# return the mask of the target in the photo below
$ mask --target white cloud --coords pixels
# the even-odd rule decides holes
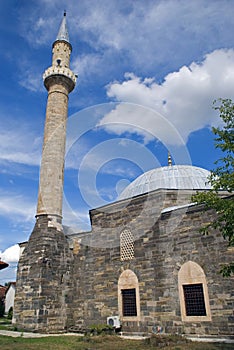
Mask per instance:
[[[52,33],[58,28],[59,18],[57,18],[57,22],[55,17],[50,15],[53,12],[48,12],[47,6],[39,6],[42,4],[37,4],[33,9],[27,7],[23,10],[21,7],[21,12],[19,13],[20,25],[20,33],[33,47],[37,47],[43,45],[48,42],[51,38]],[[29,15],[25,15],[26,12]],[[61,22],[61,15],[60,20]]]
[[[168,145],[181,144],[183,138],[186,142],[190,133],[203,127],[217,125],[220,121],[217,115],[212,109],[212,101],[220,97],[225,98],[234,98],[234,50],[218,50],[206,55],[204,61],[197,63],[193,62],[189,67],[185,66],[181,67],[179,71],[168,74],[165,78],[162,84],[158,84],[154,79],[150,78],[143,79],[136,76],[131,73],[126,73],[124,82],[111,82],[107,88],[107,96],[117,101],[133,103],[130,105],[121,104],[109,113],[101,120],[100,125],[104,125],[107,130],[114,132],[119,135],[126,131],[138,133],[144,137],[145,142],[152,140],[154,135]],[[172,127],[170,132],[170,125],[174,126],[174,132]],[[182,139],[178,138],[177,130]]]
[[[208,44],[206,38],[209,38],[210,46],[215,45],[221,41],[225,46],[224,38],[228,37],[231,38],[227,23],[232,26],[232,17],[229,11],[233,8],[229,1],[223,1],[221,7],[219,1],[211,1],[208,6],[206,2],[201,0],[191,1],[172,1],[149,1],[145,2],[139,1],[111,1],[93,2],[91,7],[89,1],[82,5],[80,9],[81,13],[78,19],[78,26],[77,31],[81,31],[82,37],[88,42],[90,46],[97,48],[111,48],[115,50],[126,50],[135,63],[151,65],[158,61],[172,59],[167,56],[170,50],[177,52],[177,56],[173,60],[177,60],[182,50],[187,53],[199,45],[200,49]],[[201,11],[196,11],[198,7]]]
[[[88,231],[91,229],[90,220],[88,209],[89,208],[82,209],[81,206],[77,208],[70,203],[65,196],[63,203],[63,225],[67,226],[68,233],[75,232],[79,232]]]
[[[37,69],[35,65],[29,69],[25,69],[20,75],[19,82],[20,85],[29,90],[35,92],[44,91],[43,85],[42,82],[42,76],[41,72],[36,72]],[[31,67],[31,62],[30,65]]]
[[[0,250],[0,256],[3,261],[9,263],[9,264],[12,263],[18,262],[19,259],[20,249],[18,244],[16,244],[6,249],[6,250],[2,252]]]
[[[106,0],[98,1],[89,0],[77,3],[77,0],[70,0],[67,4],[67,14],[70,37],[73,45],[84,49],[79,66],[82,70],[84,65],[88,67],[94,68],[94,64],[97,60],[96,70],[104,75],[111,67],[116,67],[119,63],[139,69],[146,74],[160,64],[162,68],[168,65],[175,68],[185,63],[191,62],[194,58],[199,59],[203,54],[216,48],[233,47],[233,38],[232,34],[234,25],[232,16],[233,8],[232,2],[228,0],[222,0],[222,7],[219,0],[214,1],[198,0],[191,1],[179,0],[159,1],[151,0],[147,1],[127,0],[123,1],[115,0],[110,1]],[[35,46],[47,45],[55,39],[61,19],[64,5],[58,0],[49,1],[41,0],[32,8],[27,6],[20,8],[21,32],[25,39]],[[82,52],[78,50],[78,58]]]
[[[0,257],[2,261],[6,262],[10,265],[9,266],[1,271],[0,278],[0,284],[4,285],[6,283],[11,281],[11,282],[16,280],[17,264],[19,259],[20,249],[18,244],[11,246],[5,250],[4,251],[0,251]]]
[[[120,160],[117,160],[117,162],[108,163],[103,166],[100,170],[100,173],[109,175],[113,175],[121,177],[123,176],[127,177],[134,179],[138,173],[137,173],[133,167],[127,166],[123,164],[122,165]]]
[[[78,73],[78,79],[87,83],[87,79],[90,78],[94,79],[93,78],[93,74],[98,74],[99,71],[100,73],[100,65],[102,64],[103,58],[100,54],[96,54],[92,53],[94,54],[84,54],[80,55],[73,60],[72,63],[72,68],[75,73]]]
[[[5,217],[12,218],[12,220],[19,221],[29,222],[34,220],[35,212],[35,203],[32,203],[29,198],[27,198],[23,195],[7,192],[0,191],[0,215]]]
[[[37,136],[30,130],[26,127],[21,126],[16,123],[12,127],[11,123],[6,124],[8,125],[0,124],[1,131],[0,136],[0,162],[11,162],[28,165],[40,165],[40,160],[41,150],[42,138]],[[24,136],[27,135],[27,137]]]

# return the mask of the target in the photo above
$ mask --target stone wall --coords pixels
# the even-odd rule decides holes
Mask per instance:
[[[20,259],[18,266],[13,322],[19,328],[32,331],[48,333],[63,332],[67,330],[67,321],[69,318],[69,305],[72,305],[71,272],[73,257],[63,232],[50,225],[50,221],[46,215],[38,218],[28,243]]]
[[[133,321],[122,319],[123,331],[152,332],[158,325],[167,333],[208,334],[233,334],[233,308],[234,304],[233,287],[233,279],[224,278],[219,274],[220,262],[226,262],[231,261],[232,251],[227,249],[227,245],[219,233],[215,232],[205,237],[198,231],[202,224],[211,220],[214,214],[210,211],[205,213],[200,206],[192,206],[171,211],[167,210],[161,215],[162,206],[177,202],[176,193],[171,191],[157,191],[147,196],[143,195],[129,202],[123,201],[91,211],[92,233],[83,239],[79,235],[79,249],[74,257],[73,296],[73,326],[80,327],[86,327],[91,324],[105,323],[107,316],[119,315],[118,294],[118,280],[120,275],[124,270],[129,269],[135,273],[139,281],[140,301],[140,321]],[[182,265],[189,261],[197,263],[204,271],[207,283],[211,312],[211,321],[207,322],[198,321],[188,322],[182,322],[178,288],[178,273]],[[129,228],[135,237],[135,256],[131,261],[120,261],[119,235],[124,228]],[[183,196],[187,195],[185,190]]]

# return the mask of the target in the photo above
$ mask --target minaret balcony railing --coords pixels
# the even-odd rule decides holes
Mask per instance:
[[[44,72],[43,77],[43,81],[49,77],[55,75],[61,75],[71,79],[75,85],[76,83],[77,77],[69,68],[65,67],[50,67]]]

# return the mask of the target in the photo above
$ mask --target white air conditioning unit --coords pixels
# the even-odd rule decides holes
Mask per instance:
[[[108,317],[107,320],[107,325],[112,326],[114,328],[120,328],[121,326],[121,325],[120,321],[119,316],[110,316],[112,317]]]

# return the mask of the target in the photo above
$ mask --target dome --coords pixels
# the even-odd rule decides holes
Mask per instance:
[[[145,193],[159,189],[179,189],[200,190],[204,190],[211,189],[211,187],[208,183],[208,176],[211,174],[208,170],[198,167],[186,165],[175,165],[171,166],[167,166],[154,169],[147,172],[143,174],[138,177],[130,184],[125,188],[118,198],[120,200],[129,198]]]

